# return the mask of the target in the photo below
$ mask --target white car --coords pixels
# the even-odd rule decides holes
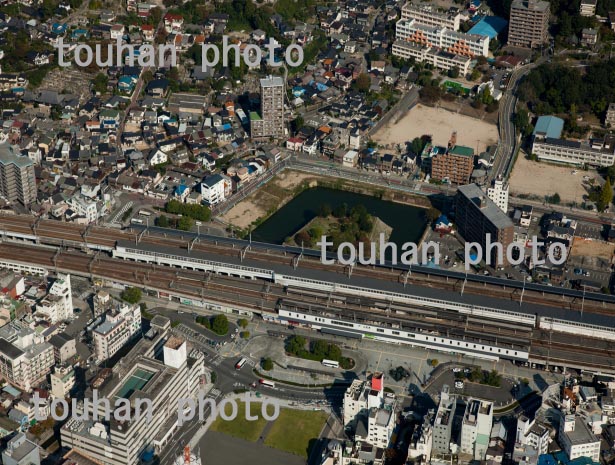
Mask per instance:
[[[461,372],[461,369],[459,368],[454,368],[453,367],[452,372],[457,373]]]
[[[455,384],[455,388],[459,389],[463,389],[464,385],[465,384],[461,381],[456,381]]]

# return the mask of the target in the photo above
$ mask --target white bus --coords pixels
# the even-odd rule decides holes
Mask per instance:
[[[143,216],[148,217],[152,215],[152,213],[146,210],[141,210],[138,212],[139,216]]]
[[[131,221],[132,224],[143,224],[143,220],[137,218],[133,218]]]
[[[263,379],[261,379],[260,378],[259,383],[263,386],[271,388],[275,388],[275,383],[271,381]]]
[[[246,358],[242,358],[236,363],[235,368],[236,370],[240,370],[246,363],[247,362]]]
[[[339,362],[326,359],[323,359],[322,361],[322,365],[328,367],[335,368],[339,368]]]

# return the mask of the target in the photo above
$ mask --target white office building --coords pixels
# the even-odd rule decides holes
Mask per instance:
[[[457,404],[457,400],[456,396],[450,393],[450,387],[447,385],[443,385],[440,400],[433,427],[433,433],[432,450],[434,454],[448,454],[450,450],[454,417]]]
[[[220,174],[215,174],[207,177],[201,182],[201,191],[203,202],[208,205],[213,206],[223,201],[232,194],[232,182],[227,176]]]
[[[72,290],[71,285],[70,275],[59,275],[52,285],[47,296],[37,305],[34,316],[38,318],[43,319],[53,324],[59,321],[66,320],[73,316]]]
[[[562,448],[571,461],[580,457],[589,457],[595,462],[599,462],[600,458],[600,439],[595,435],[582,418],[573,414],[565,414],[560,420],[559,441]]]
[[[25,433],[19,432],[18,434],[8,441],[6,448],[2,453],[2,463],[5,465],[40,465],[40,454],[38,446],[27,438]]]
[[[515,441],[515,446],[529,446],[537,451],[538,455],[547,453],[550,440],[549,429],[545,426],[534,419],[530,420],[527,416],[521,415],[517,420],[516,436]]]
[[[86,198],[79,194],[77,194],[67,200],[67,203],[72,210],[79,216],[84,218],[88,224],[96,221],[98,217],[98,206],[96,201]]]
[[[493,181],[492,186],[487,189],[487,194],[490,199],[506,214],[508,210],[509,186],[501,177]]]
[[[123,304],[106,313],[105,320],[93,330],[92,334],[94,346],[94,354],[97,361],[101,362],[110,358],[114,355],[126,344],[132,339],[141,334],[141,315],[140,308],[138,304],[131,305]]]
[[[469,399],[467,403],[462,423],[460,447],[461,452],[467,454],[471,454],[475,460],[485,460],[486,453],[489,446],[493,417],[493,402],[476,399]]]

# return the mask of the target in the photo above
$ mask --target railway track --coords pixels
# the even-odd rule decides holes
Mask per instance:
[[[463,288],[464,293],[504,299],[514,302],[523,302],[544,306],[553,306],[574,311],[581,311],[603,315],[615,315],[615,304],[546,294],[535,291],[522,292],[518,289],[477,283],[469,281],[464,284],[463,279],[450,278],[414,273],[405,279],[404,273],[399,270],[366,266],[356,266],[352,271],[353,276],[398,283],[406,281],[407,285],[458,292]],[[43,241],[52,239],[55,245],[61,240],[83,243],[98,244],[113,248],[117,240],[135,241],[139,234],[126,230],[119,230],[94,226],[89,229],[83,226],[49,220],[40,220],[35,227],[33,219],[28,216],[12,216],[2,215],[0,219],[0,225],[12,231],[32,234],[34,228]],[[265,269],[271,263],[290,266],[295,255],[285,255],[279,252],[254,249],[245,250],[223,243],[201,240],[193,243],[192,250],[206,254],[213,254],[224,257],[242,258],[262,262]],[[185,251],[189,250],[190,241],[181,237],[170,236],[166,237],[148,233],[142,236],[141,243],[166,247],[174,247]],[[348,267],[337,263],[333,265],[325,265],[315,258],[307,256],[301,259],[300,267],[348,275]]]
[[[57,256],[54,264],[55,250],[23,245],[0,243],[0,256],[22,262],[41,265],[51,269],[55,267],[87,276],[92,275],[140,286],[146,286],[168,292],[179,292],[185,295],[209,300],[224,305],[232,303],[261,312],[274,312],[278,301],[286,295],[281,287],[261,280],[252,281],[187,270],[179,271],[151,264],[148,269],[136,270],[132,263],[105,257],[91,256],[81,252],[66,252]],[[503,326],[499,323],[485,321],[457,321],[415,314],[405,319],[410,326],[435,329],[443,335],[465,334],[468,339],[481,337],[496,340],[520,343],[528,339],[531,356],[543,357],[542,352],[547,352],[550,363],[564,365],[571,360],[588,360],[587,366],[602,369],[613,369],[615,364],[615,343],[585,338],[588,342],[593,340],[594,347],[579,345],[573,341],[569,343],[546,340],[544,331],[531,331],[525,334],[519,329]],[[338,311],[370,313],[375,317],[388,317],[387,311],[382,308],[360,306],[355,304],[347,304],[342,308],[331,308]],[[300,290],[293,289],[292,293],[301,299],[305,304],[324,305],[323,299],[312,295],[303,295]],[[565,353],[567,358],[558,356],[557,352]]]

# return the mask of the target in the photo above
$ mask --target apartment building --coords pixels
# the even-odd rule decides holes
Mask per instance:
[[[590,17],[595,16],[596,12],[596,8],[597,0],[581,0],[579,10],[579,12],[581,16]]]
[[[372,377],[371,381],[354,380],[350,386],[346,391],[344,396],[343,413],[343,417],[344,425],[349,425],[356,422],[357,418],[362,415],[366,415],[372,408],[376,408],[381,406],[384,398],[382,385],[383,373],[375,373]]]
[[[509,244],[513,243],[514,235],[514,226],[512,220],[490,199],[484,194],[478,185],[472,184],[459,187],[456,197],[456,222],[459,234],[467,241],[479,243],[486,252],[487,234],[489,234],[491,243],[499,242],[505,251]],[[492,248],[490,259],[492,264],[498,263],[497,249]],[[504,255],[503,260],[506,261],[505,253]]]
[[[24,205],[29,205],[36,200],[37,192],[34,165],[28,156],[21,156],[15,148],[6,142],[0,144],[0,195],[10,201],[16,201]]]
[[[396,40],[392,47],[392,51],[393,55],[406,59],[414,58],[418,61],[430,64],[440,70],[447,71],[456,67],[459,69],[461,75],[467,75],[472,61],[471,57],[452,54],[434,47],[425,46],[411,42],[400,40]]]
[[[437,454],[448,454],[450,451],[450,446],[452,438],[452,434],[454,417],[457,404],[457,397],[451,393],[449,385],[443,385],[439,404],[434,421],[432,437],[432,453]]]
[[[401,12],[401,19],[415,19],[421,24],[434,27],[444,27],[458,32],[460,26],[462,15],[457,11],[453,11],[445,12],[441,11],[434,5],[430,3],[410,3],[403,5]]]
[[[551,138],[534,138],[532,146],[532,154],[536,155],[540,160],[579,166],[587,165],[599,167],[607,167],[613,165],[615,161],[615,135],[609,134],[602,139],[593,139],[583,142]]]
[[[493,403],[488,401],[473,399],[469,399],[467,403],[466,408],[462,422],[461,432],[460,449],[462,453],[471,454],[475,460],[481,461],[485,459],[486,454],[489,444],[493,420]]]
[[[500,176],[494,180],[491,186],[487,190],[487,194],[490,199],[506,214],[508,210],[509,186]]]
[[[55,398],[64,398],[69,397],[71,390],[75,384],[75,374],[74,369],[70,366],[62,367],[64,366],[56,366],[50,375],[51,393]]]
[[[283,78],[278,76],[270,76],[260,80],[261,102],[261,108],[260,115],[254,112],[250,113],[251,137],[256,140],[263,140],[271,138],[276,139],[285,137],[284,108],[285,88]]]
[[[48,294],[36,307],[34,316],[45,320],[53,324],[59,321],[66,320],[73,316],[73,310],[72,291],[70,275],[60,275],[53,283]]]
[[[580,457],[589,457],[595,462],[599,462],[600,458],[600,439],[595,435],[582,418],[573,414],[563,414],[560,421],[559,438],[560,445],[570,460],[576,459]]]
[[[429,26],[422,24],[415,18],[398,21],[396,25],[396,39],[399,40],[413,42],[424,46],[437,47],[451,54],[471,57],[478,56],[488,56],[489,52],[489,37],[473,34],[462,33],[445,27]]]
[[[37,342],[24,346],[22,340],[12,343],[0,336],[0,375],[11,384],[25,391],[29,391],[39,383],[45,380],[55,362],[54,357],[53,348],[49,343],[37,340]]]
[[[431,178],[438,180],[447,181],[452,184],[461,185],[466,184],[469,182],[474,166],[474,151],[469,147],[455,145],[444,153],[435,155],[431,161]]]
[[[95,359],[101,362],[110,358],[114,355],[128,342],[141,334],[141,314],[139,305],[133,305],[123,304],[110,311],[106,315],[105,321],[95,328],[92,333]]]
[[[508,40],[509,45],[532,48],[541,46],[547,42],[548,38],[548,24],[550,13],[550,6],[549,2],[542,0],[514,0],[511,5],[509,25]]]
[[[86,399],[93,399],[93,389],[97,389],[98,398],[109,399],[112,406],[120,399],[126,399],[134,406],[137,399],[150,399],[152,403],[151,420],[145,415],[138,417],[134,414],[130,422],[111,420],[98,421],[70,419],[61,429],[62,445],[72,449],[94,462],[103,465],[138,465],[143,451],[152,446],[156,455],[168,448],[174,434],[179,428],[177,420],[178,400],[182,398],[198,399],[205,374],[204,357],[198,350],[186,355],[186,341],[169,336],[170,322],[167,318],[156,316],[152,321],[152,329],[135,346],[131,351],[109,370],[103,370],[85,394]],[[76,411],[81,416],[84,412],[92,419],[93,405],[78,403]],[[104,405],[99,405],[99,415],[104,418]]]
[[[54,334],[48,341],[53,347],[54,353],[54,359],[57,364],[65,364],[70,362],[73,357],[77,355],[76,346],[76,340],[68,335],[67,333]]]
[[[368,422],[368,432],[366,440],[369,444],[379,448],[386,449],[388,446],[396,424],[396,417],[393,403],[391,403],[382,408],[372,408],[369,413]]]
[[[607,110],[604,123],[606,127],[615,127],[615,103],[610,103]]]
[[[202,201],[208,205],[213,206],[223,201],[231,195],[232,191],[232,183],[230,178],[221,174],[216,174],[205,177],[201,184]]]

